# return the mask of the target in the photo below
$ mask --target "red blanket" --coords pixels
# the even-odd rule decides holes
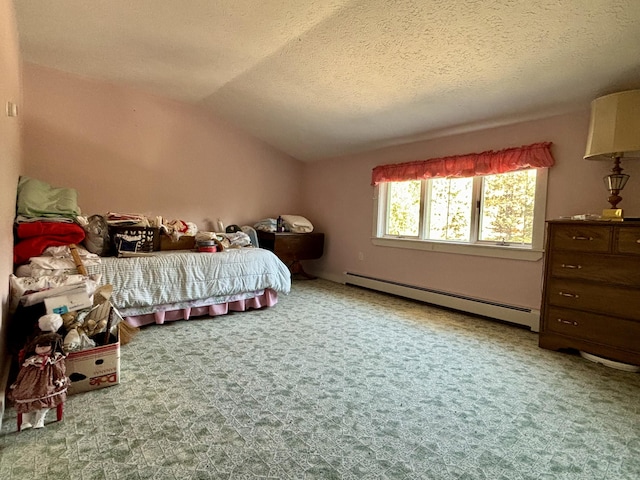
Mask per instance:
[[[51,246],[57,246],[81,243],[85,237],[85,232],[82,227],[74,223],[54,222],[39,221],[18,224],[17,231],[18,241],[14,248],[14,264],[19,265],[25,263],[32,257],[41,255],[45,249]]]

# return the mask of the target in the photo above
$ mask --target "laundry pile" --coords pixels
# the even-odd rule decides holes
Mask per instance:
[[[24,176],[19,179],[17,199],[17,213],[15,221],[15,228],[16,242],[14,248],[14,264],[19,265],[25,263],[32,257],[41,255],[47,247],[82,243],[85,237],[85,230],[75,220],[81,214],[77,201],[77,193],[75,189],[67,188],[55,188],[44,182]]]

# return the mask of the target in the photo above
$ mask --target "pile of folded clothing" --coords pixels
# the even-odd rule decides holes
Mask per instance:
[[[277,218],[264,218],[254,224],[254,228],[259,231],[270,232],[276,232],[277,224]]]
[[[24,176],[19,179],[17,199],[17,214],[15,222],[16,242],[14,248],[14,264],[19,265],[26,263],[32,257],[41,255],[48,247],[82,243],[85,237],[85,230],[76,222],[80,212],[77,202],[77,193],[75,189],[67,188],[55,188],[44,182]]]

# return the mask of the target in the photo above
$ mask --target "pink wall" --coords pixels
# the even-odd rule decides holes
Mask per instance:
[[[547,219],[581,213],[597,213],[607,206],[602,178],[610,169],[609,163],[583,160],[588,124],[588,104],[581,112],[419,142],[308,164],[301,163],[222,123],[198,109],[126,88],[26,65],[24,71],[25,110],[24,123],[25,173],[59,186],[77,187],[84,213],[103,213],[107,211],[137,212],[194,221],[202,228],[220,216],[226,224],[243,224],[280,213],[297,213],[309,217],[318,230],[326,233],[325,255],[321,260],[310,262],[308,270],[340,282],[345,271],[531,308],[540,308],[542,263],[372,246],[373,189],[370,185],[371,168],[381,164],[504,148],[550,140],[556,163],[549,175]],[[626,216],[640,216],[640,164],[628,159],[623,165],[632,178],[623,193]]]
[[[375,165],[511,147],[545,141],[553,142],[552,152],[557,163],[549,173],[547,219],[582,213],[599,213],[608,206],[607,195],[602,179],[611,166],[605,162],[583,160],[589,118],[588,105],[584,111],[551,118],[425,141],[314,163],[306,167],[304,180],[308,213],[318,228],[326,233],[326,250],[323,258],[314,262],[308,269],[324,277],[340,280],[345,271],[531,308],[539,308],[541,296],[542,261],[532,262],[440,253],[375,246],[371,242],[373,214],[373,189],[370,185],[371,171]],[[622,194],[624,199],[621,204],[627,216],[640,216],[640,161],[627,160],[623,165],[632,178]]]
[[[22,111],[20,76],[20,60],[13,2],[9,0],[0,0],[0,73],[0,144],[0,168],[2,172],[0,176],[0,427],[5,406],[4,395],[9,366],[5,342],[8,311],[9,277],[13,270],[13,224],[15,213],[15,203],[18,178],[20,167],[20,117],[7,117],[6,106],[8,100],[18,105],[18,114]]]
[[[201,109],[125,87],[83,78],[29,64],[24,64],[24,133],[25,165],[22,173],[56,185],[78,189],[80,206],[85,214],[104,213],[108,211],[137,213],[195,222],[201,229],[211,229],[211,223],[220,217],[225,224],[252,224],[259,219],[290,211],[302,200],[299,180],[303,167],[302,163],[219,121]]]

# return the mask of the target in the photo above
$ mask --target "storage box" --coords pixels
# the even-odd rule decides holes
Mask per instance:
[[[117,256],[120,252],[135,253],[147,253],[160,250],[160,236],[159,229],[154,227],[118,226],[109,226],[109,232],[111,239],[111,253]]]
[[[160,241],[160,250],[191,250],[195,248],[195,237],[186,235],[181,236],[177,241],[173,241],[171,237],[163,234]]]
[[[68,394],[72,394],[89,391],[116,385],[120,382],[120,343],[119,338],[112,335],[110,339],[111,343],[93,348],[70,353],[66,358],[66,374],[71,380],[71,384],[68,390]]]
[[[51,314],[55,313],[61,315],[70,312],[84,309],[91,308],[93,302],[87,293],[85,285],[80,285],[79,287],[63,295],[50,297],[44,299],[44,302],[47,314]]]

